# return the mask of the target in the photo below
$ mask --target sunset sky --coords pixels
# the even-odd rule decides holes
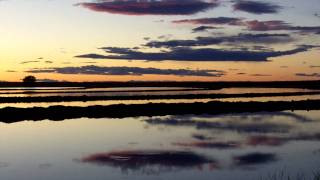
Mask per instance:
[[[0,0],[0,81],[20,81],[25,75],[33,75],[43,81],[113,81],[148,80],[159,81],[172,80],[200,81],[307,80],[320,79],[320,0],[252,0],[248,1],[240,0],[96,0]]]

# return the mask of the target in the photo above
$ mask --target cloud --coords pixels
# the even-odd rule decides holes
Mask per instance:
[[[237,73],[237,75],[246,75],[248,73],[239,72],[241,73]]]
[[[101,1],[89,3],[85,2],[76,5],[98,12],[103,12],[115,14],[132,15],[190,15],[201,12],[205,11],[218,6],[220,4],[216,1],[191,0],[156,0],[158,1],[152,0],[132,0],[128,1],[118,0],[108,1],[104,0],[106,1]]]
[[[247,21],[243,19],[245,18],[223,17],[218,17],[214,18],[207,18],[189,19],[185,19],[172,21],[172,23],[179,24],[184,24],[205,25],[209,25],[207,24],[216,25],[225,25],[234,26],[245,27],[250,31],[277,31],[281,30],[286,31],[298,31],[302,33],[307,33],[320,34],[320,26],[294,26],[284,21],[278,20],[261,21],[257,20],[253,20]]]
[[[318,35],[319,33],[320,35],[320,26],[295,26],[290,28],[292,29],[290,30],[295,30],[299,31],[303,34],[313,33]]]
[[[252,31],[271,31],[280,30],[295,31],[299,31],[305,33],[316,33],[320,32],[320,26],[293,26],[283,21],[259,21],[255,20],[253,21],[246,21],[246,23],[245,23],[248,29]]]
[[[320,66],[310,65],[312,66],[308,66],[311,68],[320,68]]]
[[[294,75],[302,77],[320,77],[320,73],[310,73],[312,74],[304,73],[297,73]]]
[[[41,62],[40,60],[44,59],[41,57],[36,59],[40,59],[38,60],[27,61],[23,61],[19,64],[24,64],[37,63]],[[42,62],[45,62],[44,63],[48,64],[52,64],[54,62],[52,61],[47,60]]]
[[[292,55],[298,53],[307,51],[315,46],[310,46],[304,45],[291,50],[283,51],[252,51],[230,50],[207,48],[201,48],[197,49],[189,48],[174,48],[164,52],[144,52],[128,48],[108,47],[99,48],[112,55],[88,54],[86,54],[75,56],[77,58],[104,59],[132,60],[160,61],[170,60],[173,61],[245,61],[260,62],[267,61],[273,57],[278,57],[288,55]]]
[[[101,75],[129,75],[133,76],[150,75],[165,75],[188,76],[200,76],[215,77],[219,77],[224,75],[224,71],[212,70],[201,70],[179,69],[162,69],[152,68],[130,67],[106,67],[90,65],[89,66],[75,67],[68,67],[46,68],[42,69],[37,68],[26,71],[26,72],[31,73],[47,73],[70,74],[78,74]]]
[[[282,7],[271,3],[266,2],[250,1],[245,1],[239,0],[241,1],[237,1],[233,6],[233,9],[236,11],[242,11],[254,14],[271,14],[278,13],[281,8],[282,10]]]
[[[41,62],[37,60],[35,61],[23,61],[19,64],[27,64],[32,63],[36,63]]]
[[[294,39],[288,34],[269,34],[265,33],[261,34],[248,34],[242,33],[236,36],[233,36],[225,38],[227,42],[232,42],[239,43],[237,42],[252,43],[259,43],[266,44],[283,43],[292,42]]]
[[[177,143],[173,143],[173,145],[183,147],[193,147],[197,148],[214,149],[218,149],[222,150],[227,149],[235,149],[240,147],[240,144],[237,142],[197,142],[185,143],[179,142]]]
[[[287,23],[283,21],[278,21],[274,20],[268,21],[262,21],[255,20],[251,21],[246,21],[245,24],[249,30],[254,31],[265,31],[282,30],[288,30],[290,29],[290,25]]]
[[[273,75],[267,74],[250,74],[250,76],[259,77],[266,77],[271,76]]]
[[[217,17],[213,18],[204,18],[192,19],[188,19],[178,20],[172,21],[172,23],[179,24],[204,24],[221,25],[242,25],[243,23],[243,18],[224,17],[223,17]]]
[[[83,58],[98,59],[106,59],[108,58],[104,55],[97,54],[91,53],[89,54],[88,54],[76,56],[74,57]]]
[[[201,32],[205,32],[209,30],[216,29],[221,29],[217,27],[207,26],[198,26],[200,27],[193,28],[192,31],[194,33]]]
[[[144,46],[150,47],[153,48],[169,48],[195,46],[202,46],[215,45],[225,43],[232,43],[236,44],[241,43],[252,43],[269,44],[286,43],[294,41],[294,39],[288,34],[266,34],[268,33],[260,34],[249,34],[241,33],[239,34],[234,36],[214,37],[197,37],[196,39],[192,40],[178,40],[156,41],[151,41],[147,42]]]
[[[287,31],[298,31],[302,33],[308,33],[319,34],[320,32],[320,26],[293,26],[287,22],[275,20],[267,21],[262,21],[255,20],[251,21],[245,21],[244,24],[247,28],[248,30],[253,31],[280,31],[278,30]]]

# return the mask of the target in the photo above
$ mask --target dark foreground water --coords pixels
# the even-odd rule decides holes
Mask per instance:
[[[28,180],[86,180],[90,179],[99,180],[110,179],[114,180],[125,179],[159,179],[168,180],[172,179],[223,180],[233,180],[237,179],[254,180],[284,171],[294,176],[299,173],[310,175],[315,171],[320,170],[320,111],[297,111],[293,112],[267,112],[212,116],[207,115],[195,116],[191,115],[156,117],[148,117],[117,119],[74,119],[57,122],[49,121],[32,122],[28,121],[11,124],[0,123],[0,179],[9,180],[23,179]]]

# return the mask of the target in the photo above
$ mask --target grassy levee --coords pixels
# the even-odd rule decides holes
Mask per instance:
[[[1,122],[9,123],[27,120],[32,120],[36,121],[49,119],[50,120],[60,120],[78,118],[86,117],[89,118],[123,118],[128,117],[151,116],[177,115],[190,114],[213,114],[211,115],[220,114],[234,113],[253,112],[257,112],[295,110],[320,110],[320,100],[304,100],[302,101],[280,101],[258,102],[229,102],[213,101],[206,103],[160,103],[134,104],[126,105],[122,104],[103,106],[74,107],[68,106],[53,106],[47,107],[17,108],[9,107],[0,109]]]

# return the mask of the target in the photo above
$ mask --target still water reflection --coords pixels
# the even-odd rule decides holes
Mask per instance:
[[[212,116],[208,115],[189,115],[116,119],[76,119],[57,122],[49,121],[32,122],[28,121],[11,124],[0,123],[0,178],[8,180],[25,179],[35,180],[46,179],[84,180],[91,179],[170,179],[199,179],[207,180],[211,179],[228,180],[240,179],[253,180],[283,170],[293,175],[300,173],[310,174],[320,168],[320,111],[271,112],[270,113],[266,112]]]
[[[37,89],[39,88],[31,89],[22,89],[24,90],[16,89],[0,89],[0,97],[35,97],[58,96],[84,96],[82,95],[91,96],[130,96],[153,95],[173,95],[196,94],[234,94],[257,93],[274,93],[307,92],[314,92],[319,90],[302,89],[296,88],[225,88],[216,90],[212,90],[197,88],[170,87],[169,87],[136,87],[132,88],[90,88],[86,89],[80,88],[71,88],[63,89],[65,88],[55,89]]]
[[[287,96],[265,97],[243,98],[227,98],[205,99],[170,99],[148,100],[107,100],[89,101],[83,102],[83,101],[61,102],[51,102],[29,103],[0,103],[0,108],[9,107],[25,108],[36,107],[46,107],[59,105],[64,106],[71,106],[84,107],[97,105],[108,106],[106,105],[125,104],[127,105],[132,104],[136,104],[159,103],[189,103],[202,102],[204,103],[212,101],[233,102],[237,102],[241,101],[242,102],[257,101],[261,102],[274,101],[291,101],[312,100],[316,100],[320,99],[320,95],[302,95],[300,96]]]

